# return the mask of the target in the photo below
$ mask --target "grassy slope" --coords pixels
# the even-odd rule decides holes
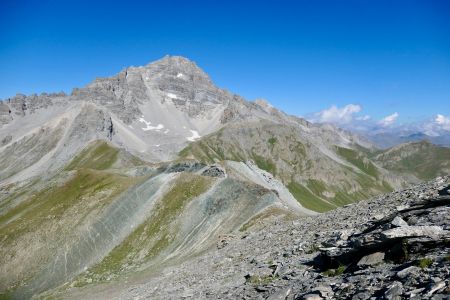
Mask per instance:
[[[307,208],[320,212],[327,211],[336,207],[364,199],[380,193],[388,192],[393,189],[388,183],[381,180],[379,170],[364,151],[335,147],[335,152],[354,167],[353,169],[343,165],[339,166],[334,161],[328,162],[335,165],[334,171],[346,182],[336,185],[316,178],[314,172],[318,165],[317,157],[313,157],[312,152],[317,150],[312,149],[310,145],[302,143],[295,131],[281,131],[274,125],[263,124],[260,128],[230,129],[224,128],[217,132],[189,145],[179,153],[181,157],[191,157],[207,163],[225,160],[242,161],[253,160],[259,168],[267,171],[280,178],[299,202]],[[239,139],[239,134],[252,141],[254,143],[246,143]],[[360,189],[351,193],[347,192],[353,189],[356,184]],[[327,170],[322,170],[318,172],[327,172]]]
[[[387,181],[379,180],[380,174],[376,166],[362,152],[352,149],[344,148],[336,146],[336,153],[360,171],[355,172],[355,170],[344,165],[342,175],[347,177],[361,188],[356,191],[349,193],[353,185],[347,185],[347,187],[341,187],[329,186],[325,182],[312,179],[308,179],[304,185],[299,184],[295,182],[290,182],[287,186],[290,191],[297,200],[304,206],[315,211],[322,212],[330,210],[337,206],[341,206],[361,200],[366,199],[376,194],[389,192],[393,190]],[[324,197],[324,192],[330,192],[335,195],[332,197]]]
[[[337,153],[342,157],[355,166],[364,173],[375,178],[379,178],[379,172],[374,164],[365,156],[361,153],[355,150],[336,146]]]
[[[65,169],[70,170],[85,168],[100,170],[106,170],[115,167],[129,167],[141,165],[145,163],[138,158],[133,156],[110,145],[105,141],[95,141],[91,143],[74,158]]]
[[[144,223],[139,226],[119,245],[114,249],[98,264],[90,269],[87,273],[80,276],[76,281],[76,285],[80,286],[92,280],[97,281],[102,281],[127,271],[127,267],[131,266],[135,267],[156,257],[169,246],[174,240],[176,233],[176,226],[177,218],[186,206],[191,200],[207,191],[213,182],[213,178],[187,173],[181,173],[179,177],[168,192],[157,202],[152,214]]]
[[[257,227],[265,225],[265,221],[269,219],[282,219],[286,220],[295,219],[299,217],[290,213],[284,209],[274,206],[270,206],[265,209],[253,217],[245,223],[239,228],[239,231],[244,232]]]
[[[332,209],[336,207],[317,196],[306,187],[302,185],[295,182],[291,182],[287,186],[292,195],[306,208],[319,212],[324,212]]]
[[[77,171],[71,179],[60,186],[48,187],[29,198],[28,200],[21,203],[0,217],[0,235],[8,235],[7,240],[13,239],[13,235],[18,235],[23,231],[31,230],[35,228],[39,228],[40,223],[44,222],[49,215],[53,218],[61,219],[67,209],[78,204],[89,197],[101,191],[110,189],[113,191],[108,198],[111,199],[129,186],[134,180],[123,176],[107,174],[93,170],[85,169]],[[103,205],[108,204],[104,202]]]
[[[382,164],[385,168],[398,173],[407,173],[415,175],[418,178],[422,180],[429,180],[442,175],[448,174],[450,167],[450,148],[437,146],[428,142],[418,142],[416,143],[410,143],[389,149],[376,156],[375,159]]]
[[[256,163],[258,167],[275,175],[277,173],[275,164],[270,157],[266,157],[259,152],[257,147],[250,149],[244,149],[233,143],[228,143],[222,139],[222,129],[218,131],[218,132],[195,143],[190,144],[180,152],[180,157],[193,157],[205,163],[212,163],[224,160],[243,161],[251,159]],[[267,144],[266,146],[273,150],[274,146],[277,142],[277,139],[273,136],[272,136],[263,142]]]
[[[113,148],[104,142],[94,142],[72,161],[66,169],[71,171],[58,174],[48,183],[40,183],[40,188],[30,191],[30,185],[15,191],[11,196],[25,195],[19,204],[5,211],[0,217],[0,240],[2,244],[0,251],[0,263],[4,265],[4,270],[10,270],[18,273],[14,276],[2,275],[10,281],[0,285],[0,292],[13,289],[31,277],[34,271],[45,266],[52,258],[55,248],[79,226],[83,226],[84,220],[95,212],[99,212],[130,187],[140,182],[143,178],[131,177],[109,172],[107,169],[117,162],[119,150]],[[21,253],[28,243],[41,246],[28,249],[30,253]],[[14,271],[14,263],[28,264],[28,268],[22,265]],[[69,179],[60,180],[65,177]]]

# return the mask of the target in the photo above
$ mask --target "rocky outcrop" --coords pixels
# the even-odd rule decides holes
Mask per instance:
[[[170,164],[167,170],[168,173],[189,172],[195,172],[200,170],[204,168],[206,165],[197,161],[181,161],[183,162],[179,162]]]
[[[385,261],[390,261],[396,263],[403,263],[411,258],[411,255],[420,255],[426,254],[430,248],[436,248],[445,247],[450,240],[450,232],[448,229],[448,220],[443,212],[449,212],[450,196],[438,196],[422,202],[416,203],[411,207],[401,210],[378,221],[374,222],[374,224],[363,232],[352,235],[345,243],[340,244],[335,247],[323,248],[323,253],[317,257],[316,266],[323,269],[336,268],[340,266],[345,266],[346,270],[357,269],[361,266],[366,265],[371,265]],[[398,220],[407,220],[402,222]],[[400,222],[401,226],[397,226]],[[359,262],[355,265],[359,258]]]
[[[212,166],[208,166],[202,173],[203,176],[218,177],[226,177],[226,173],[224,169],[221,167],[217,165],[210,165]]]
[[[3,146],[9,144],[12,140],[12,136],[10,135],[5,136],[2,140],[1,139],[0,146]]]
[[[0,102],[0,127],[4,124],[6,124],[10,122],[12,120],[11,111],[10,107],[5,103],[1,101]]]
[[[61,92],[62,93],[43,93],[39,95],[33,94],[27,96],[23,94],[18,94],[13,97],[5,99],[0,103],[0,117],[6,115],[7,112],[12,118],[16,117],[24,116],[27,114],[31,114],[35,113],[38,109],[45,109],[64,100],[64,99],[68,100],[65,93]]]

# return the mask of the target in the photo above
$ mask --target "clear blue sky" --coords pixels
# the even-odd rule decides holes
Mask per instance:
[[[85,85],[96,77],[113,75],[126,66],[146,64],[167,54],[185,56],[197,62],[220,87],[226,88],[251,100],[261,96],[289,113],[301,115],[326,108],[333,104],[340,106],[352,103],[361,105],[366,113],[379,118],[396,110],[404,120],[422,118],[439,113],[450,116],[450,1],[394,1],[370,0],[343,1],[141,1],[0,1],[0,99],[19,93],[66,91]]]

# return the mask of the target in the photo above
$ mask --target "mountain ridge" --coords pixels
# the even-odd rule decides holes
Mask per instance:
[[[19,95],[0,103],[0,240],[3,244],[0,255],[0,291],[16,298],[27,298],[65,284],[75,287],[112,281],[119,282],[137,272],[152,273],[152,268],[164,268],[182,263],[213,249],[217,244],[221,247],[240,232],[255,230],[270,220],[284,221],[311,216],[419,182],[433,174],[447,173],[450,157],[441,154],[439,164],[432,163],[434,155],[444,150],[436,146],[427,148],[421,159],[428,162],[422,169],[390,167],[402,153],[413,153],[409,145],[397,155],[394,150],[378,150],[365,140],[349,132],[330,125],[318,125],[280,111],[265,101],[250,102],[214,85],[209,76],[189,60],[178,57],[166,57],[143,67],[129,67],[113,76],[98,79],[68,95],[63,94]],[[428,173],[433,168],[438,173]]]

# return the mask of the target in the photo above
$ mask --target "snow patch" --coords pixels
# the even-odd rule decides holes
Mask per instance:
[[[172,99],[178,99],[177,95],[176,95],[172,93],[168,93],[166,94],[167,96],[168,97]]]
[[[183,77],[184,75],[182,73],[178,73],[176,77],[179,78]]]
[[[164,128],[164,125],[163,124],[159,124],[156,126],[149,126],[148,124],[146,128],[143,128],[144,131],[153,130],[159,131],[160,130]]]
[[[163,124],[159,124],[156,126],[151,126],[151,122],[149,121],[147,121],[143,118],[139,118],[139,121],[145,124],[147,126],[141,129],[145,131],[154,130],[158,131],[164,128],[164,126]]]
[[[139,121],[147,125],[147,126],[151,124],[151,122],[146,121],[143,116],[140,118],[139,117]]]
[[[187,140],[192,142],[200,138],[201,138],[201,137],[198,132],[194,130],[190,130],[192,134],[192,136],[190,137],[185,138],[187,139]]]

